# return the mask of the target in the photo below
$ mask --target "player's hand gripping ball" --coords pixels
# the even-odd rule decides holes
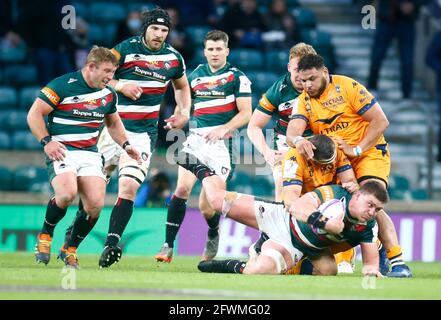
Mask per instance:
[[[345,207],[345,203],[337,199],[333,199],[325,202],[317,209],[322,213],[322,215],[330,220],[335,219],[341,220],[342,221],[344,217],[346,208]]]

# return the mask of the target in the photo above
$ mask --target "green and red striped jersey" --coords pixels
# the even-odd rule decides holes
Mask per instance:
[[[157,51],[153,51],[147,48],[142,36],[137,36],[128,39],[116,45],[112,51],[119,60],[119,66],[115,74],[115,79],[124,82],[129,82],[137,84],[142,88],[143,92],[140,98],[134,101],[118,92],[118,102],[117,109],[126,129],[132,132],[141,133],[146,132],[150,135],[156,136],[160,105],[167,89],[169,83],[171,79],[178,79],[185,75],[186,67],[181,54],[168,44],[164,43],[163,47]]]
[[[110,87],[106,87],[103,89],[96,89],[89,87],[84,78],[80,70],[64,75],[53,80],[43,88],[41,90],[38,97],[55,109],[48,115],[47,128],[53,140],[58,141],[65,145],[68,150],[84,150],[97,152],[96,146],[99,132],[103,124],[105,115],[116,112],[117,96],[115,91]]]
[[[189,76],[194,109],[193,114],[193,118],[196,122],[197,128],[208,127],[222,125],[230,121],[238,112],[236,103],[236,99],[240,97],[251,97],[251,83],[247,76],[241,71],[227,62],[223,68],[215,72],[211,71],[208,64],[199,65]]]
[[[375,237],[373,229],[376,224],[376,220],[371,220],[364,224],[359,224],[351,215],[349,211],[349,202],[353,195],[339,185],[328,185],[317,188],[313,192],[317,194],[322,203],[332,199],[339,199],[344,201],[346,209],[345,216],[343,221],[345,225],[343,232],[339,235],[328,234],[326,231],[313,227],[305,222],[299,221],[291,217],[290,222],[291,239],[293,246],[300,250],[306,255],[311,256],[315,256],[319,254],[325,249],[337,243],[347,243],[354,247],[362,242],[369,243],[375,241]]]

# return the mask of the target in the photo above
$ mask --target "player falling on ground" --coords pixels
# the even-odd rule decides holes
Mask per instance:
[[[277,80],[266,92],[259,101],[259,104],[253,113],[247,128],[248,137],[257,149],[263,156],[268,165],[270,165],[272,169],[275,188],[275,201],[282,201],[282,168],[281,161],[288,150],[289,146],[286,141],[286,132],[287,128],[293,108],[297,103],[297,99],[303,90],[303,84],[297,71],[299,59],[308,54],[317,54],[312,46],[304,43],[298,43],[290,49],[288,65],[288,72]],[[347,266],[352,264],[355,257],[355,250],[350,250],[347,252],[338,253],[336,257],[340,271],[350,272],[351,270]],[[267,144],[266,139],[262,131],[272,118],[274,115],[277,120],[274,129],[274,139],[271,145]],[[267,238],[265,234],[261,234],[258,240],[253,244],[250,252],[260,251],[260,247]],[[311,131],[306,129],[302,136],[308,136],[312,135]]]
[[[224,182],[212,170],[189,154],[185,154],[178,159],[178,164],[195,174],[202,182],[210,205],[224,215],[234,220],[264,232],[270,237],[263,245],[261,253],[252,264],[243,266],[237,263],[236,268],[243,268],[242,272],[246,274],[281,274],[292,268],[304,255],[308,255],[313,265],[312,274],[329,275],[337,275],[337,266],[333,255],[328,248],[334,244],[345,243],[352,246],[361,245],[363,260],[363,274],[381,276],[378,267],[379,262],[375,231],[375,216],[384,206],[388,199],[387,191],[381,184],[375,181],[368,182],[352,195],[342,187],[337,185],[324,186],[306,194],[292,203],[290,207],[285,207],[283,203],[264,201],[249,195],[226,191]],[[212,260],[201,262],[198,267],[202,272],[218,272],[216,263]],[[337,211],[333,209],[335,217],[326,216],[326,208],[330,206],[335,208],[337,204]],[[334,199],[338,201],[327,202]]]
[[[314,146],[301,136],[308,125],[314,134],[325,134],[335,138],[341,148],[349,158],[354,169],[358,181],[361,186],[368,181],[373,180],[380,181],[386,188],[390,172],[390,155],[383,134],[389,123],[378,102],[363,86],[353,79],[339,75],[330,75],[322,57],[318,55],[311,54],[299,59],[298,70],[305,89],[298,99],[298,104],[293,108],[292,119],[288,125],[287,136],[287,141],[289,145],[295,148],[309,159],[313,157]],[[377,221],[381,221],[379,233],[381,241],[386,249],[387,257],[391,260],[392,270],[388,274],[388,268],[385,264],[386,259],[382,259],[381,271],[391,277],[411,277],[412,275],[408,267],[404,263],[395,228],[389,216],[382,210],[377,216]]]

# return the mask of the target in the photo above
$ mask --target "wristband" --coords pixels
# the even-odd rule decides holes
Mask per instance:
[[[308,217],[307,222],[310,225],[317,228],[324,229],[325,226],[327,221],[329,220],[328,218],[323,216],[321,212],[317,211],[315,211]]]
[[[362,153],[362,149],[359,145],[357,146],[354,148],[353,147],[353,152],[356,157],[359,157]]]
[[[129,145],[130,147],[130,143],[128,140],[126,141],[122,144],[122,148],[126,151],[126,149]]]
[[[300,136],[297,136],[293,138],[292,141],[294,145],[295,146],[299,141],[304,140],[304,137]]]
[[[40,144],[44,147],[50,142],[52,141],[50,136],[48,135],[44,137],[40,140]]]
[[[124,83],[120,81],[118,81],[114,88],[115,88],[116,91],[120,92],[122,89],[124,85]]]

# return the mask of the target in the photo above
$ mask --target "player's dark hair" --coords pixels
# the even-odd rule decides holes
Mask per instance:
[[[227,48],[228,46],[229,39],[228,34],[223,31],[219,30],[211,30],[213,31],[209,31],[204,38],[204,46],[208,40],[217,41],[222,40],[225,44]]]
[[[157,24],[167,26],[170,32],[171,26],[171,22],[170,17],[167,11],[159,7],[157,7],[149,11],[146,11],[142,12],[142,18],[143,22],[141,28],[141,34],[144,38],[147,28],[152,24]]]
[[[359,191],[363,193],[371,194],[372,195],[382,203],[384,204],[388,202],[389,200],[389,196],[387,190],[384,186],[380,181],[371,180],[369,181],[368,181],[360,187]]]
[[[317,162],[325,164],[330,163],[334,161],[336,157],[336,147],[334,141],[329,137],[322,134],[318,134],[313,136],[308,139],[316,148],[314,152],[313,160],[317,161]]]
[[[317,54],[307,54],[300,59],[298,65],[298,71],[303,71],[313,69],[313,68],[320,69],[324,67],[324,58]]]

